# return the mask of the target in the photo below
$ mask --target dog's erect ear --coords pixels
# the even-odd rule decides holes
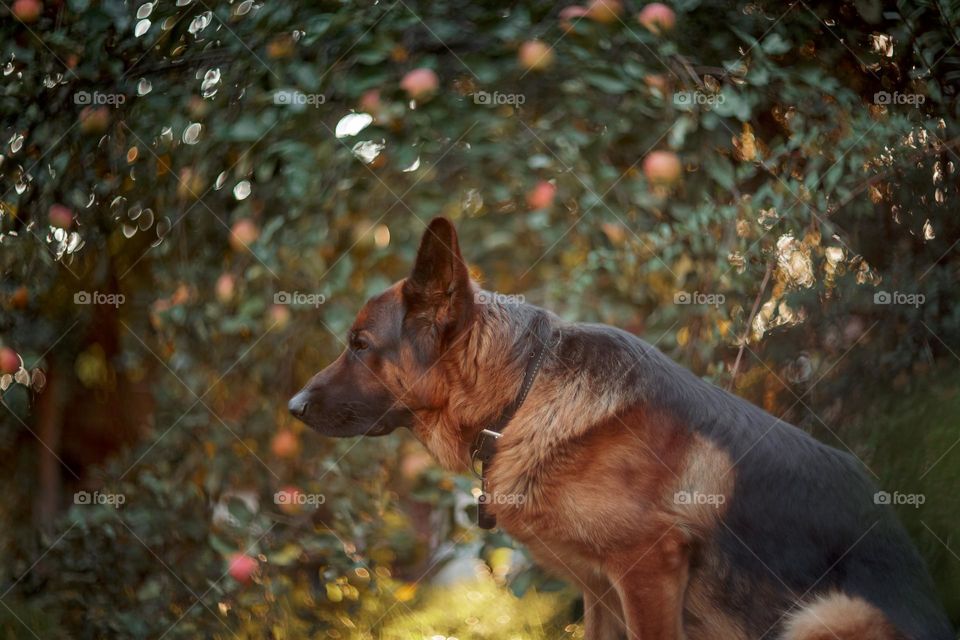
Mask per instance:
[[[443,293],[462,283],[467,285],[469,278],[468,271],[459,248],[457,234],[453,224],[445,218],[439,217],[432,220],[423,234],[413,270],[408,282],[409,288],[430,293]]]
[[[469,271],[460,252],[456,230],[451,222],[445,218],[439,217],[432,220],[423,235],[412,273],[403,286],[403,292],[410,314],[422,320],[428,320],[445,334],[463,328],[469,319],[473,303]]]

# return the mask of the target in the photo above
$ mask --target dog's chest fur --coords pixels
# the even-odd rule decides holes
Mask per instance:
[[[533,395],[529,410],[523,411],[502,438],[489,475],[489,490],[499,525],[525,545],[539,563],[573,580],[584,592],[616,592],[611,577],[654,555],[666,565],[685,563],[690,549],[707,539],[718,525],[726,504],[733,498],[734,472],[730,456],[704,438],[677,424],[666,414],[644,408],[636,400],[613,388],[605,395],[568,379],[564,388],[548,376]],[[729,640],[743,637],[736,622],[711,605],[710,597],[691,597],[687,608],[690,619],[700,621],[705,629],[727,629]],[[691,575],[691,593],[705,595],[713,590],[708,572]],[[697,624],[690,627],[695,639]]]

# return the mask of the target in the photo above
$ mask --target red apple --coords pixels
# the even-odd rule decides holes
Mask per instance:
[[[7,374],[12,374],[17,372],[21,367],[21,362],[17,353],[12,349],[8,347],[0,348],[0,373]]]
[[[271,450],[277,457],[284,458],[290,458],[294,457],[298,454],[300,446],[296,435],[291,431],[287,429],[283,429],[274,436],[271,443]]]
[[[14,350],[9,347],[3,347],[0,351],[0,373],[15,373],[20,370],[20,358]]]
[[[267,44],[267,56],[272,59],[278,59],[287,58],[293,55],[295,48],[295,42],[290,35],[284,34],[274,38]]]
[[[538,40],[531,40],[523,43],[518,52],[518,57],[521,65],[528,70],[541,70],[547,68],[552,64],[554,57],[554,53],[552,48],[543,42]]]
[[[644,81],[647,86],[653,89],[657,89],[662,95],[666,95],[669,88],[669,83],[667,77],[663,74],[652,74],[645,76]]]
[[[53,204],[50,208],[48,214],[48,218],[50,226],[67,229],[73,224],[73,213],[69,208],[61,204]]]
[[[38,0],[16,0],[13,4],[11,10],[15,17],[24,23],[32,23],[36,21],[42,13],[43,7],[42,3]]]
[[[556,186],[550,182],[544,181],[540,181],[527,194],[526,199],[528,206],[531,210],[543,209],[549,207],[553,202],[556,191]]]
[[[235,277],[228,273],[223,273],[217,279],[215,287],[215,293],[218,300],[223,304],[229,303],[234,298],[235,290]]]
[[[429,98],[436,92],[439,87],[439,79],[436,73],[432,70],[428,68],[417,68],[407,73],[400,82],[400,86],[408,95],[411,99],[418,100],[424,100]]]
[[[289,515],[295,515],[302,512],[302,506],[298,498],[302,493],[297,486],[288,485],[280,489],[276,495],[276,500],[278,508],[283,512]]]
[[[375,116],[383,106],[380,99],[380,91],[377,89],[370,89],[360,96],[359,107],[361,111]]]
[[[563,30],[569,32],[578,21],[588,15],[588,9],[579,5],[571,5],[561,10],[559,14],[560,25]]]
[[[679,158],[675,153],[668,151],[654,151],[647,155],[643,162],[642,168],[647,179],[650,183],[663,186],[672,184],[678,180],[682,171],[682,166]]]
[[[252,557],[242,553],[237,553],[230,556],[228,572],[231,577],[242,584],[248,584],[257,570],[259,565],[258,561]]]
[[[80,128],[83,133],[98,135],[107,131],[110,120],[110,115],[107,107],[88,107],[81,110],[79,116],[80,122]]]
[[[259,229],[253,221],[247,218],[243,218],[235,222],[231,230],[230,241],[231,247],[236,251],[240,251],[246,249],[258,239],[259,235]]]
[[[618,0],[592,0],[587,9],[587,14],[589,18],[595,21],[606,24],[613,23],[619,20],[619,17],[622,12],[622,3]]]
[[[661,3],[654,2],[645,6],[638,15],[637,19],[639,23],[650,31],[656,34],[661,34],[671,30],[675,27],[676,17],[675,12],[669,7]]]
[[[10,295],[10,306],[15,309],[23,309],[27,307],[29,300],[29,292],[26,286],[20,286]]]
[[[271,306],[269,313],[270,319],[272,323],[278,330],[282,330],[286,328],[290,321],[291,315],[288,305],[275,304]]]

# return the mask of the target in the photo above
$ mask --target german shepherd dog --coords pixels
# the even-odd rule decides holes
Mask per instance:
[[[875,499],[875,489],[853,456],[825,445],[753,405],[702,380],[632,334],[605,325],[568,323],[546,310],[481,290],[471,279],[452,223],[437,217],[424,234],[411,275],[365,303],[350,331],[348,348],[289,401],[290,412],[325,436],[383,435],[398,427],[408,427],[446,469],[470,469],[485,428],[499,423],[490,455],[485,456],[486,506],[504,530],[529,547],[536,560],[573,581],[583,591],[586,634],[588,639],[689,640],[953,640],[953,633],[922,560],[889,506]]]

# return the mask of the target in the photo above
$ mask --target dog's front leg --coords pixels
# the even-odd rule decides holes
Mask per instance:
[[[648,546],[635,548],[634,552],[618,556],[611,568],[610,576],[622,604],[628,640],[683,640],[685,636],[683,628],[683,606],[689,571],[689,555],[684,540],[678,535],[667,535]]]
[[[626,639],[623,617],[623,610],[616,590],[610,583],[604,580],[585,585],[583,590],[584,612],[585,640],[622,640]]]

